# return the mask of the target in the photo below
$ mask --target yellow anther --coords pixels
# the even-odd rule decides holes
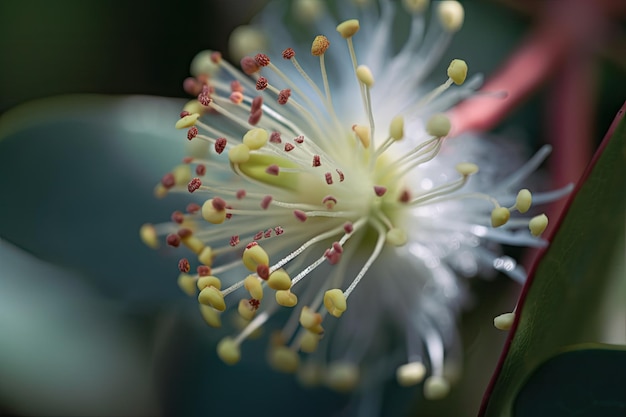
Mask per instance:
[[[248,161],[250,157],[250,149],[247,145],[243,144],[239,144],[230,148],[228,152],[229,161],[234,164],[240,164],[244,163]]]
[[[256,272],[258,265],[269,265],[269,257],[263,248],[259,245],[254,245],[245,249],[242,256],[242,260],[246,268],[250,271]]]
[[[441,376],[433,375],[426,379],[424,386],[424,397],[429,400],[437,400],[445,398],[448,394],[450,390],[450,386],[447,380]]]
[[[389,135],[395,140],[401,140],[404,136],[404,118],[401,114],[393,118],[390,125]]]
[[[176,122],[175,127],[177,129],[185,129],[194,126],[200,115],[199,113],[192,113],[194,114],[187,115],[181,118]]]
[[[195,295],[196,291],[196,280],[192,276],[187,274],[181,273],[178,278],[177,283],[180,289],[185,293],[190,296]]]
[[[243,144],[247,146],[251,150],[257,150],[263,147],[267,143],[269,136],[268,132],[264,129],[260,128],[255,128],[248,131],[243,137]]]
[[[221,320],[220,315],[213,307],[202,304],[199,304],[201,314],[206,323],[210,326],[216,328],[221,328]]]
[[[322,318],[321,314],[316,312],[308,307],[309,306],[304,306],[301,311],[299,322],[305,329],[309,329],[320,324],[322,322]]]
[[[294,373],[297,371],[299,364],[299,357],[297,353],[285,346],[277,346],[271,348],[269,354],[269,360],[271,367],[280,372],[289,373]]]
[[[308,361],[299,366],[297,376],[299,382],[305,387],[317,387],[322,383],[323,379],[323,368],[311,361]]]
[[[155,227],[151,224],[146,223],[141,226],[140,231],[140,238],[144,244],[152,249],[158,249],[160,245],[159,246],[158,236]]]
[[[313,22],[324,12],[324,3],[320,0],[297,0],[293,2],[293,14],[299,21],[308,23]]]
[[[225,337],[218,343],[217,347],[217,351],[218,355],[222,361],[229,365],[233,365],[239,362],[241,356],[239,344],[235,342],[235,340],[230,337]]]
[[[457,85],[463,84],[466,78],[468,70],[468,66],[464,60],[455,59],[451,61],[451,62],[447,70],[447,74],[450,79]]]
[[[241,316],[243,318],[246,320],[250,320],[255,316],[256,312],[256,308],[253,307],[247,299],[241,299],[238,305],[238,312]]]
[[[201,292],[204,288],[209,287],[214,287],[218,290],[221,290],[221,281],[218,277],[214,276],[210,275],[212,276],[202,276],[197,279],[197,287]]]
[[[329,365],[327,369],[325,381],[328,387],[340,392],[348,392],[354,389],[359,380],[359,370],[357,365],[346,362],[334,362]]]
[[[513,324],[515,317],[515,313],[511,312],[512,313],[505,313],[498,316],[494,318],[494,325],[497,329],[506,331],[510,330]]]
[[[408,239],[407,235],[405,231],[399,228],[394,227],[387,232],[386,238],[386,242],[394,246],[402,246],[406,243]]]
[[[219,311],[224,311],[226,308],[224,297],[220,290],[212,286],[203,288],[198,296],[198,301],[202,304],[210,306],[214,308]]]
[[[185,237],[181,239],[181,242],[193,252],[198,255],[200,255],[205,247],[204,243],[199,239],[196,237],[192,235]]]
[[[191,172],[190,166],[187,164],[182,164],[175,167],[171,172],[174,177],[175,181],[175,185],[180,186],[187,186],[192,177]]]
[[[440,114],[435,114],[427,121],[426,130],[429,135],[436,137],[443,137],[448,135],[451,128],[451,124],[449,118],[445,114],[439,113]]]
[[[203,218],[207,221],[213,224],[219,224],[223,223],[226,218],[226,210],[224,209],[219,210],[215,208],[214,200],[209,198],[202,206],[201,213]]]
[[[533,236],[540,236],[545,230],[548,224],[548,218],[545,214],[541,214],[532,218],[529,223],[529,227],[530,231]]]
[[[286,307],[293,307],[297,304],[298,300],[297,296],[288,290],[280,290],[276,292],[275,297],[277,304]]]
[[[396,373],[396,378],[399,385],[404,387],[408,387],[416,385],[422,382],[425,376],[427,371],[425,366],[420,362],[412,362],[403,365],[397,368]]]
[[[306,330],[302,336],[300,340],[300,351],[307,353],[313,353],[317,349],[320,339],[320,335],[316,333]]]
[[[460,163],[455,166],[456,171],[458,172],[465,177],[465,176],[469,176],[475,174],[479,171],[479,167],[476,164],[472,163]]]
[[[370,69],[366,66],[365,65],[361,65],[357,67],[356,71],[356,75],[360,82],[361,82],[369,88],[373,86],[375,81]]]
[[[214,55],[214,51],[210,50],[204,50],[197,53],[192,60],[190,66],[190,72],[193,76],[197,77],[201,75],[215,75],[219,69],[219,65],[210,58]]]
[[[204,110],[202,104],[197,100],[191,100],[185,104],[183,108],[183,110],[193,114],[193,113],[197,113],[199,114],[203,112]]]
[[[154,195],[156,198],[161,199],[167,196],[169,190],[160,183],[159,183],[155,186],[154,191]]]
[[[464,19],[464,10],[462,5],[458,1],[452,0],[446,0],[439,3],[438,13],[439,19],[444,29],[450,32],[456,32],[462,27]]]
[[[343,22],[339,24],[336,28],[337,32],[339,32],[342,37],[347,39],[353,36],[358,32],[360,28],[360,22],[356,19],[351,19]]]
[[[268,42],[267,37],[264,32],[259,29],[249,25],[243,25],[236,28],[232,31],[228,41],[229,52],[233,60],[238,61],[248,55],[258,51],[267,50]]]
[[[330,314],[336,317],[340,317],[347,308],[346,299],[343,293],[340,289],[333,289],[325,292],[324,297],[324,304]]]
[[[213,265],[212,264],[213,258],[213,253],[212,248],[208,246],[204,246],[198,256],[199,261],[203,264],[209,266]]]
[[[291,286],[291,279],[287,273],[282,268],[271,273],[267,281],[267,285],[271,288],[278,291],[281,290],[288,290]]]
[[[510,212],[507,208],[503,207],[498,207],[493,209],[491,215],[491,223],[494,228],[499,227],[507,223],[510,218]]]
[[[323,35],[317,35],[312,43],[311,50],[312,55],[316,56],[320,56],[324,54],[329,47],[330,43],[327,38]]]
[[[364,126],[360,125],[354,125],[352,128],[356,135],[365,149],[369,148],[371,141],[370,131],[369,127]]]
[[[526,213],[529,209],[532,203],[532,196],[531,192],[527,189],[523,189],[518,192],[516,199],[515,208],[521,213]]]
[[[428,6],[429,4],[429,0],[403,0],[402,2],[407,12],[412,13],[420,13],[424,11]]]
[[[263,297],[263,289],[261,284],[258,278],[253,275],[249,275],[244,281],[244,286],[246,290],[250,293],[251,297],[256,299],[260,301]]]

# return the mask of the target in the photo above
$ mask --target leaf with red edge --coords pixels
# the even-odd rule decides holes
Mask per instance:
[[[518,305],[516,319],[506,343],[498,366],[486,394],[479,415],[486,417],[512,417],[515,398],[530,374],[541,364],[567,346],[579,343],[596,341],[594,333],[604,319],[598,313],[610,279],[610,257],[616,254],[616,244],[623,240],[626,223],[626,103],[619,112],[589,167],[569,200],[569,208],[560,221],[549,246],[535,265],[524,288]]]

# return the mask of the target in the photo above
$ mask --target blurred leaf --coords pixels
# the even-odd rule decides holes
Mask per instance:
[[[511,415],[514,398],[530,372],[564,346],[595,340],[599,322],[598,307],[610,279],[610,256],[615,254],[615,247],[624,234],[626,215],[626,138],[625,105],[620,111],[605,138],[590,167],[580,182],[572,200],[571,205],[551,243],[531,274],[520,299],[517,318],[506,345],[503,359],[488,390],[480,415],[504,417]]]
[[[593,417],[597,416],[614,417],[626,415],[626,375],[623,371],[626,367],[626,348],[617,348],[606,345],[585,345],[575,347],[548,360],[534,372],[521,390],[515,402],[513,414],[517,417],[555,417],[575,415],[579,417]]]

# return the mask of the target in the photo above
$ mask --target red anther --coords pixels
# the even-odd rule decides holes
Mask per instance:
[[[304,136],[302,135],[300,135],[295,138],[294,139],[295,142],[299,144],[302,144],[304,141]]]
[[[208,85],[209,83],[209,76],[206,74],[199,74],[196,78],[201,85]]]
[[[220,52],[216,51],[214,52],[212,52],[210,56],[211,61],[216,64],[219,64],[222,58],[222,54]]]
[[[284,149],[287,153],[288,152],[294,149],[296,147],[290,143],[286,143],[284,147]]]
[[[231,92],[236,92],[243,93],[244,89],[240,82],[236,80],[232,81],[231,80],[230,88],[231,86]]]
[[[263,238],[263,231],[260,231],[258,232],[254,235],[253,240],[259,240]]]
[[[407,189],[403,190],[399,197],[399,201],[403,203],[407,203],[410,201],[411,197],[410,193]]]
[[[332,175],[330,172],[326,172],[325,174],[325,178],[326,182],[328,185],[332,185],[333,184],[333,180]]]
[[[191,140],[197,136],[199,132],[197,127],[195,126],[193,126],[189,128],[187,134],[187,139],[190,140]]]
[[[256,83],[256,89],[261,91],[266,89],[268,85],[268,80],[264,77],[259,77]]]
[[[280,133],[278,132],[272,132],[269,140],[272,143],[279,144],[282,142]]]
[[[233,247],[239,244],[240,243],[240,239],[238,235],[233,235],[235,236],[231,236],[229,244]]]
[[[200,164],[196,166],[196,174],[200,176],[204,176],[206,173],[206,166],[202,164]]]
[[[236,193],[236,197],[237,199],[241,199],[245,197],[246,195],[246,191],[243,189],[238,189]]]
[[[197,268],[197,274],[200,276],[209,276],[211,273],[211,269],[209,266],[205,265],[199,265]]]
[[[186,211],[191,214],[193,214],[201,210],[201,206],[195,203],[191,203],[186,206]]]
[[[208,106],[211,102],[211,98],[209,97],[210,93],[210,91],[208,85],[204,85],[201,92],[198,96],[197,98],[200,103],[204,106]]]
[[[248,56],[245,56],[247,57],[242,58],[240,62],[242,70],[245,74],[250,75],[254,74],[260,70],[260,67],[252,57]]]
[[[287,103],[291,95],[291,90],[289,89],[284,89],[280,91],[280,92],[277,100],[279,104],[284,105]]]
[[[227,211],[225,218],[227,219],[231,219],[232,217],[232,213],[228,213]],[[228,205],[226,205],[225,209],[232,209],[232,206]]]
[[[190,112],[186,111],[181,111],[180,115],[180,119],[181,118],[185,117],[191,114]]]
[[[261,67],[264,67],[270,64],[270,59],[267,55],[260,53],[254,57],[256,63]]]
[[[320,157],[319,155],[314,155],[313,158],[312,165],[313,167],[317,167],[321,166],[321,162]]]
[[[295,56],[295,51],[291,48],[286,48],[282,53],[283,58],[289,60]]]
[[[280,170],[279,166],[275,164],[268,166],[265,171],[267,174],[271,175],[276,176],[279,174]]]
[[[294,215],[299,221],[304,222],[307,220],[307,216],[306,213],[300,210],[294,210],[293,213]]]
[[[250,242],[250,243],[246,245],[246,249],[249,249],[253,247],[258,245],[258,243],[256,242]]]
[[[248,120],[249,124],[253,125],[254,126],[258,124],[262,116],[262,109],[258,109],[250,115]]]
[[[161,180],[161,184],[167,189],[174,187],[175,183],[175,178],[173,174],[172,173],[168,173],[163,176]]]
[[[218,197],[214,197],[212,200],[212,205],[215,210],[220,211],[224,210],[226,207],[226,203],[222,198]]]
[[[336,198],[331,195],[327,195],[329,196],[324,197],[322,201],[322,204],[326,206],[327,209],[333,209],[337,202]]]
[[[183,88],[186,93],[192,96],[196,96],[200,93],[202,88],[201,83],[197,82],[199,81],[192,77],[188,77],[184,80],[183,84]]]
[[[261,208],[265,210],[268,208],[272,200],[272,196],[268,195],[264,197],[263,198],[260,204]]]
[[[269,271],[269,266],[265,265],[258,265],[256,269],[257,274],[259,277],[260,278],[264,280],[267,280],[270,274]]]
[[[386,193],[387,189],[386,187],[380,186],[374,186],[374,190],[375,194],[379,197],[381,197]]]
[[[169,246],[175,247],[179,247],[181,240],[180,236],[177,234],[170,234],[166,237],[166,241]]]
[[[240,92],[232,92],[229,97],[229,98],[232,103],[237,105],[241,103],[242,102],[244,97],[242,93]]]
[[[217,138],[215,143],[214,146],[215,150],[217,154],[221,154],[224,150],[226,148],[227,142],[226,138],[220,137],[221,138]]]
[[[343,226],[344,232],[347,234],[351,234],[353,231],[354,230],[353,225],[351,222],[345,222]]]
[[[267,229],[264,234],[264,238],[270,238],[272,234],[273,230],[270,228],[271,229]]]
[[[257,310],[258,309],[260,305],[260,301],[259,300],[254,298],[250,298],[248,301],[249,306],[255,310]]]
[[[276,226],[274,229],[275,234],[278,236],[282,235],[284,233],[284,229],[280,226]]]
[[[188,183],[188,191],[191,193],[195,192],[197,190],[201,187],[202,183],[202,182],[198,177],[194,178]]]
[[[263,103],[263,99],[261,96],[257,96],[252,100],[251,107],[251,113],[257,110],[261,109]]]
[[[334,251],[340,254],[343,252],[343,248],[340,243],[336,241],[332,243],[332,247]]]
[[[187,228],[180,228],[177,233],[182,239],[192,236],[193,233],[191,229]]]
[[[331,249],[327,249],[324,254],[324,255],[327,259],[330,265],[334,265],[336,264],[340,261],[341,257],[341,253],[339,253]]]
[[[336,170],[336,171],[339,176],[340,182],[343,182],[345,178],[344,174],[341,170],[337,169]]]
[[[178,268],[180,272],[184,273],[188,273],[190,270],[190,264],[187,258],[181,258],[178,262]]]
[[[178,224],[182,224],[184,221],[184,215],[182,212],[178,211],[174,211],[171,216],[171,220],[176,223]]]
[[[184,157],[182,161],[184,164],[188,164],[193,162],[194,158],[192,157]]]

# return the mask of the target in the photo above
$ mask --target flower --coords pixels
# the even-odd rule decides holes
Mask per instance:
[[[434,399],[445,397],[460,365],[456,319],[467,301],[465,278],[498,269],[523,282],[524,272],[513,259],[500,254],[497,243],[542,246],[539,236],[548,223],[546,215],[510,217],[512,212],[527,213],[533,200],[550,201],[567,191],[534,195],[518,186],[547,157],[547,147],[504,180],[497,172],[507,161],[489,161],[500,153],[479,139],[463,138],[449,144],[450,120],[442,111],[473,94],[481,79],[474,77],[466,81],[469,66],[460,58],[450,62],[446,81],[428,92],[421,85],[464,20],[463,7],[456,1],[438,2],[427,30],[423,31],[428,1],[404,1],[401,8],[394,3],[344,5],[341,15],[365,17],[341,21],[332,32],[322,2],[302,1],[287,12],[318,22],[323,34],[312,37],[310,47],[301,48],[284,35],[279,24],[272,25],[272,36],[284,43],[281,52],[243,56],[240,72],[214,51],[201,52],[192,63],[193,78],[185,80],[185,89],[198,97],[185,106],[176,125],[194,146],[182,164],[163,176],[154,193],[161,198],[172,192],[192,193],[195,199],[182,211],[175,211],[169,222],[141,227],[141,240],[156,249],[163,237],[170,247],[186,246],[188,251],[178,262],[180,288],[191,296],[197,296],[202,314],[209,326],[221,327],[221,313],[235,304],[242,328],[236,335],[224,337],[217,345],[217,355],[232,366],[241,360],[241,345],[280,309],[291,309],[290,317],[282,329],[271,337],[268,358],[276,370],[296,374],[305,385],[324,384],[341,392],[371,386],[394,375],[401,386],[424,384],[424,397]],[[400,51],[393,50],[392,35],[396,19],[409,14],[412,28]],[[248,31],[239,31],[233,42],[240,51],[263,42]],[[512,316],[508,314],[497,318],[496,326],[506,328]],[[276,20],[283,13],[273,8],[264,15]]]

